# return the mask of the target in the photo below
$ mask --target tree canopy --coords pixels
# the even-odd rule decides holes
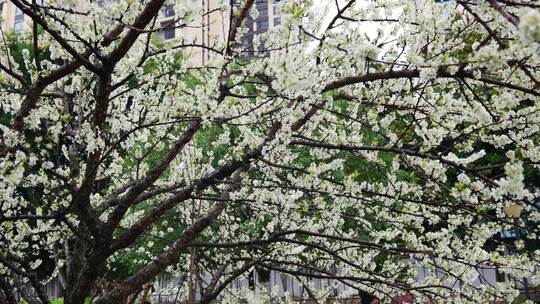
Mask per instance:
[[[478,280],[480,267],[496,267],[502,274],[540,284],[538,250],[540,158],[540,6],[533,1],[461,0],[439,3],[427,0],[327,1],[281,1],[282,24],[256,36],[249,47],[241,40],[247,31],[245,19],[258,15],[253,0],[221,1],[218,11],[227,20],[225,40],[204,46],[182,38],[167,43],[154,37],[162,28],[155,21],[163,5],[174,4],[176,15],[169,27],[189,27],[209,13],[189,0],[94,1],[79,8],[71,0],[41,1],[11,0],[31,20],[32,28],[19,36],[3,33],[0,51],[0,302],[16,303],[15,289],[29,304],[49,303],[43,284],[59,276],[65,287],[64,303],[83,304],[101,276],[119,279],[118,286],[94,299],[94,304],[118,303],[163,272],[188,272],[195,256],[198,268],[213,275],[202,291],[203,304],[222,296],[235,298],[230,282],[254,269],[281,271],[308,285],[312,277],[345,284],[350,290],[388,301],[396,295],[412,295],[420,303],[472,303],[511,302],[518,296],[515,285]],[[190,50],[199,48],[209,53],[205,66],[189,66]],[[419,269],[443,274],[418,280]],[[316,298],[315,289],[305,296]]]

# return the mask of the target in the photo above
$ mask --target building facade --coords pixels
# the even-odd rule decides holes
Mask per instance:
[[[187,48],[190,65],[205,65],[208,60],[210,50],[196,46],[206,46],[211,47],[226,39],[229,27],[229,15],[219,9],[221,0],[193,0],[194,4],[202,8],[202,18],[185,26],[180,26],[173,4],[165,4],[159,14],[155,26],[156,30],[155,35],[166,41],[180,42],[187,45],[194,45],[194,47]],[[254,36],[264,32],[277,25],[281,22],[278,4],[279,0],[255,0],[255,6],[259,12],[257,18],[247,17],[246,24],[249,30],[242,40],[242,45],[247,49],[246,54],[254,52],[252,45]],[[12,32],[23,32],[32,28],[29,17],[25,14],[9,0],[0,0],[0,25],[3,33]],[[46,5],[48,0],[37,0],[37,4]],[[80,6],[84,6],[83,0]]]

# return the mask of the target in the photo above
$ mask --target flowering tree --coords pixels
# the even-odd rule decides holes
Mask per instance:
[[[305,282],[308,297],[319,300],[322,293],[310,287],[309,278],[323,278],[385,301],[405,293],[427,303],[489,303],[494,300],[512,301],[518,294],[511,284],[474,283],[481,266],[495,266],[504,274],[538,283],[539,252],[534,246],[539,226],[538,194],[540,142],[540,6],[529,1],[455,1],[443,5],[420,0],[338,1],[293,1],[282,4],[283,24],[255,38],[253,48],[241,43],[247,16],[257,16],[252,0],[223,2],[219,9],[230,20],[225,41],[207,46],[180,39],[170,43],[155,41],[156,17],[165,0],[126,1],[94,4],[79,8],[67,0],[42,2],[12,0],[31,19],[32,31],[22,36],[3,40],[0,68],[1,119],[0,170],[0,302],[16,303],[15,289],[28,303],[50,303],[42,286],[56,276],[64,283],[66,303],[83,303],[100,277],[118,270],[127,255],[135,266],[126,270],[117,286],[96,298],[94,303],[119,303],[163,271],[208,271],[213,279],[200,285],[203,303],[211,301],[230,289],[230,282],[254,269],[277,270]],[[200,8],[190,1],[175,2],[176,20],[167,27],[186,27],[201,17]],[[207,66],[187,68],[186,47],[204,47],[211,55]],[[502,240],[499,233],[507,231],[519,236],[515,243]],[[416,279],[420,268],[444,275]],[[249,60],[244,53],[258,50]]]

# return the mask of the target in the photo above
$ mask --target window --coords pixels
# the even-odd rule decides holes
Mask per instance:
[[[13,28],[13,31],[16,32],[20,32],[23,30],[24,26],[24,14],[20,8],[16,6],[15,13]]]
[[[506,275],[502,272],[500,271],[498,267],[496,269],[496,281],[499,282],[505,282],[506,280]]]
[[[167,29],[164,34],[164,39],[168,40],[170,39],[174,39],[175,37],[175,29]]]
[[[24,26],[24,23],[21,19],[20,21],[16,21],[14,22],[13,31],[16,32],[21,32],[23,30]]]
[[[162,14],[164,18],[169,17],[173,17],[175,14],[174,10],[174,6],[172,5],[168,5],[162,8]]]
[[[256,0],[255,5],[257,9],[257,10],[261,11],[262,10],[267,10],[269,5],[268,3],[264,1],[258,2]]]
[[[256,2],[256,6],[259,13],[258,17],[255,20],[255,28],[257,33],[262,33],[267,31],[269,26],[269,19],[268,10],[269,4],[266,2]]]
[[[246,27],[249,31],[249,32],[253,31],[253,26],[254,22],[252,17],[250,16],[248,16],[245,21],[245,25]]]
[[[19,21],[23,21],[24,19],[24,14],[20,8],[18,7],[16,7],[15,14],[15,22]]]
[[[4,22],[4,16],[5,2],[0,2],[0,28],[1,28]]]
[[[5,2],[1,2],[0,5],[0,25],[3,21],[4,16],[4,10]]]
[[[513,229],[509,230],[501,231],[500,234],[501,238],[506,239],[514,239],[518,236],[515,230]]]
[[[258,33],[266,32],[268,29],[268,18],[264,19],[258,20],[256,22],[256,29]]]
[[[175,37],[175,24],[169,21],[170,22],[162,22],[161,24],[162,30],[161,30],[157,33],[158,35],[159,36],[166,40],[174,39]]]
[[[268,18],[268,4],[257,4],[256,7],[258,11],[259,15],[258,15],[257,19],[261,19]]]

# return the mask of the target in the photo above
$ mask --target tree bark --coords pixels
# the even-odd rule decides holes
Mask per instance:
[[[16,304],[17,302],[13,293],[13,289],[4,278],[0,278],[0,304]]]
[[[195,303],[196,295],[195,297],[196,291],[196,285],[195,278],[197,269],[196,264],[196,258],[197,260],[196,253],[196,248],[191,248],[189,249],[190,253],[190,265],[189,269],[188,286],[188,304],[193,304]]]

